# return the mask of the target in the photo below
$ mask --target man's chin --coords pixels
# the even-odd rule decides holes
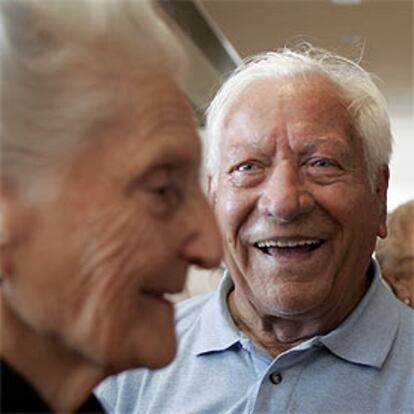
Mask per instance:
[[[315,312],[321,307],[326,297],[327,292],[320,290],[312,292],[310,287],[308,290],[305,286],[298,288],[293,286],[288,292],[285,288],[284,291],[274,295],[273,297],[269,297],[267,301],[268,305],[266,310],[269,314],[279,318],[294,319],[298,319],[306,317]]]

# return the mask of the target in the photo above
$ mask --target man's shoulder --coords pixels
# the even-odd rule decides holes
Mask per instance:
[[[414,350],[414,310],[406,306],[393,296],[392,302],[389,302],[387,312],[390,313],[394,312],[398,316],[394,319],[395,327],[394,334],[390,339],[390,348],[383,351],[387,353],[381,372],[389,378],[401,378],[406,384],[401,384],[404,388],[408,383],[410,387],[414,387],[414,378],[412,375],[414,368],[413,348]],[[390,332],[385,329],[383,333]],[[377,323],[382,323],[380,318]],[[377,341],[376,337],[374,340]]]
[[[413,345],[414,337],[414,310],[410,308],[398,301],[397,300],[398,304],[396,306],[398,310],[399,318],[399,328],[397,332],[397,340],[402,341],[405,343]],[[410,347],[410,351],[414,348]]]
[[[193,352],[195,347],[201,342],[203,342],[203,335],[205,335],[205,329],[202,329],[206,322],[211,320],[210,310],[217,307],[217,302],[216,292],[212,292],[196,296],[178,303],[175,306],[175,329],[178,341],[178,351],[175,359],[172,365],[176,365],[182,359],[186,360],[188,358],[188,354]]]
[[[184,329],[189,326],[190,326],[199,318],[202,311],[204,307],[212,298],[215,292],[210,292],[193,297],[177,303],[175,306],[175,321],[177,329],[179,328]]]

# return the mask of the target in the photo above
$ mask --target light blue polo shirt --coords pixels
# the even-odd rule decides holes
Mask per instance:
[[[130,370],[106,380],[95,392],[107,411],[111,413],[161,414],[282,413],[376,413],[381,414],[414,413],[414,312],[394,298],[380,280],[378,264],[372,262],[374,277],[369,289],[360,304],[340,326],[326,335],[315,337],[281,354],[273,360],[263,349],[256,346],[234,325],[227,308],[226,298],[233,285],[229,275],[225,276],[216,292],[191,299],[177,305],[177,330],[179,338],[179,349],[176,359],[166,368],[154,371],[144,369]]]

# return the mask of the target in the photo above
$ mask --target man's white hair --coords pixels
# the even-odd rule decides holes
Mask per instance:
[[[153,60],[161,67],[165,68],[182,87],[186,70],[186,60],[184,52],[169,28],[159,17],[150,0],[5,0],[0,3],[1,117],[1,175],[11,178],[18,183],[30,179],[32,173],[54,162],[59,162],[60,156],[74,151],[91,136],[90,131],[97,122],[103,121],[113,114],[116,90],[102,81],[102,67],[116,65],[113,77],[122,79],[128,72]],[[105,50],[111,53],[105,55]]]
[[[235,99],[253,82],[259,79],[285,79],[299,77],[305,77],[309,74],[318,74],[328,78],[339,90],[338,98],[342,100],[354,122],[355,131],[362,138],[370,182],[374,187],[377,175],[381,168],[389,164],[392,148],[392,137],[390,129],[390,123],[385,98],[373,81],[373,77],[358,64],[354,62],[325,50],[316,48],[306,43],[301,45],[295,50],[284,48],[275,52],[269,52],[249,58],[238,68],[234,71],[222,86],[211,103],[207,111],[206,133],[207,145],[207,173],[212,177],[213,185],[216,183],[219,166],[220,146],[223,124]]]

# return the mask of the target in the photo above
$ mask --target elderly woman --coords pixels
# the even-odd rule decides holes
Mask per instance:
[[[381,266],[383,278],[397,297],[408,306],[414,307],[414,199],[401,205],[389,214],[387,218],[388,232],[387,239],[379,240],[377,244],[376,255]]]
[[[193,263],[206,267],[216,266],[220,259],[220,243],[214,221],[199,186],[200,147],[190,107],[179,87],[184,64],[181,50],[172,40],[171,35],[146,2],[92,1],[1,1],[2,26],[1,43],[2,78],[0,247],[1,251],[1,345],[2,411],[45,412],[101,411],[99,404],[90,394],[93,387],[110,374],[132,367],[161,367],[170,362],[177,351],[173,322],[173,307],[163,294],[179,292],[183,287],[188,266]]]

